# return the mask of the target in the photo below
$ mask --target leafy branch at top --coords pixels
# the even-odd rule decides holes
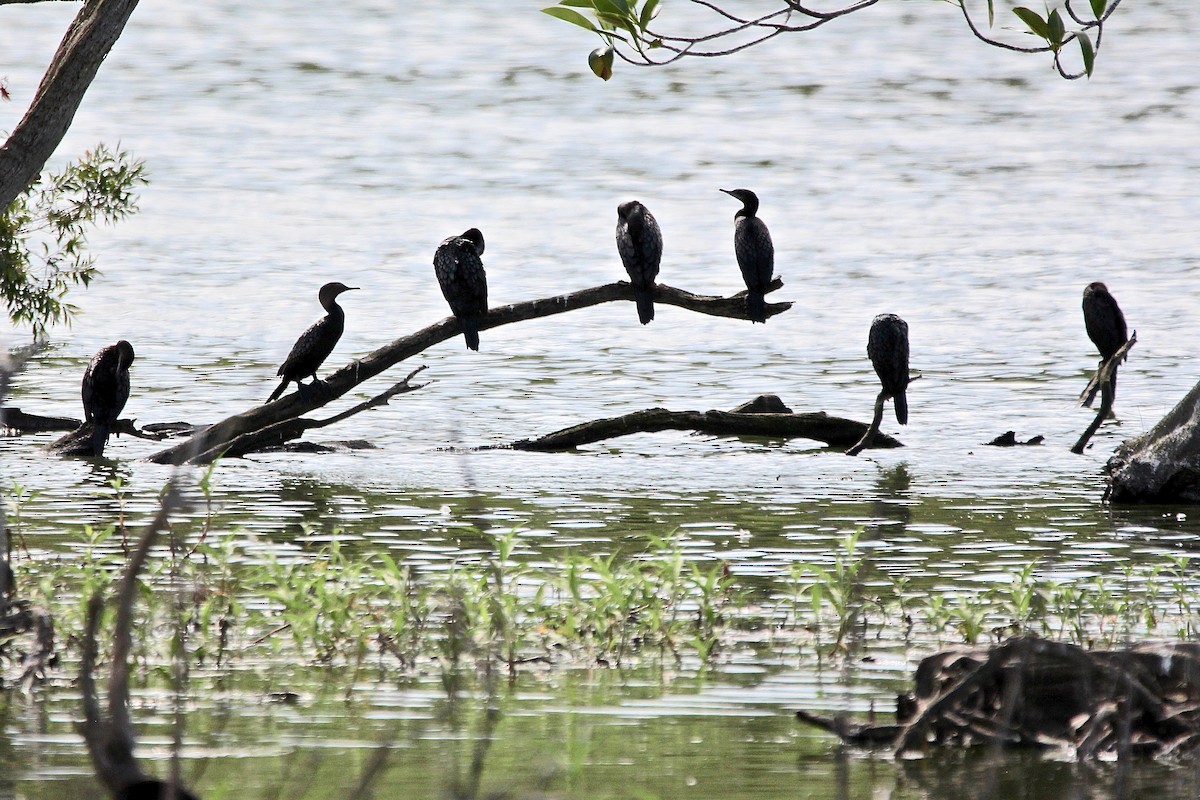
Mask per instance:
[[[35,339],[43,339],[50,324],[69,322],[78,309],[66,300],[67,290],[76,285],[87,286],[97,273],[93,258],[87,251],[88,228],[99,223],[112,224],[137,211],[137,188],[147,182],[143,161],[131,159],[127,153],[100,145],[57,173],[43,175],[0,213],[0,294],[13,324],[30,324]]]
[[[614,56],[637,66],[659,66],[671,63],[686,56],[715,57],[733,54],[784,34],[810,31],[840,18],[875,5],[880,0],[856,0],[829,12],[808,7],[807,0],[776,0],[778,8],[756,16],[742,17],[727,10],[714,0],[687,0],[691,7],[704,14],[706,29],[701,33],[685,35],[670,33],[656,26],[661,0],[559,0],[558,4],[542,9],[544,13],[597,34],[605,44],[588,55],[591,71],[605,80],[611,78]],[[968,5],[986,6],[987,29],[995,28],[997,0],[948,0],[960,7],[972,35],[989,45],[1022,53],[1052,53],[1054,67],[1062,77],[1071,80],[1091,75],[1101,43],[1103,26],[1123,0],[1086,0],[1091,16],[1077,12],[1070,0],[1060,8],[1048,9],[1045,16],[1025,7],[1011,8],[1030,33],[1045,42],[1031,47],[1016,45],[994,38],[978,26]],[[1082,69],[1072,72],[1061,61],[1063,47],[1074,40],[1079,44]],[[1067,31],[1068,18],[1078,29]]]

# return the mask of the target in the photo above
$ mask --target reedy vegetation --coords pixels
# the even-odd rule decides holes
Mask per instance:
[[[696,561],[675,534],[648,539],[643,552],[605,555],[566,554],[559,563],[541,564],[522,559],[520,530],[487,537],[491,552],[464,552],[444,567],[412,566],[337,538],[317,549],[286,558],[246,536],[212,531],[210,510],[188,535],[178,524],[174,543],[161,549],[144,577],[138,658],[148,667],[166,669],[185,642],[190,663],[219,672],[272,661],[372,671],[390,677],[453,676],[462,665],[507,670],[651,666],[703,670],[736,658],[783,666],[878,647],[917,646],[923,653],[944,644],[1030,633],[1089,646],[1117,646],[1132,638],[1196,636],[1198,588],[1187,558],[1165,554],[1148,566],[1125,566],[1111,575],[1054,583],[1035,561],[1016,568],[1008,583],[945,593],[915,590],[905,576],[891,576],[876,568],[858,532],[842,538],[832,558],[820,563],[797,563],[776,578],[740,578],[723,560]],[[71,641],[82,626],[88,597],[109,587],[125,563],[123,522],[104,529],[84,528],[78,551],[15,560],[23,596],[52,611],[61,641]],[[20,501],[33,498],[18,485],[9,491],[14,538],[20,540]],[[113,486],[119,500],[125,487]]]

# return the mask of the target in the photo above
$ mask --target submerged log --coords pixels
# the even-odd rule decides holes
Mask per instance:
[[[51,417],[25,413],[20,408],[8,407],[3,410],[2,415],[3,428],[19,433],[62,432],[72,431],[81,426],[82,421],[76,418],[58,417]]]
[[[971,746],[987,744],[1009,747],[1058,748],[1073,752],[1078,759],[1123,758],[1134,754],[1177,755],[1200,747],[1200,643],[1143,644],[1121,651],[1087,651],[1075,645],[1019,636],[993,648],[955,648],[923,659],[916,670],[914,692],[898,698],[895,725],[865,725],[798,711],[798,719],[834,733],[847,743],[883,745],[892,748],[897,756],[935,746]]]
[[[1122,443],[1107,463],[1108,483],[1104,498],[1114,503],[1200,503],[1200,383],[1196,384],[1180,402],[1146,433]]]
[[[573,426],[533,439],[522,439],[506,445],[485,447],[481,449],[508,449],[532,451],[563,451],[605,440],[633,434],[671,430],[688,430],[717,436],[760,436],[776,438],[805,438],[823,442],[831,446],[847,447],[859,441],[868,427],[864,422],[828,416],[825,412],[791,413],[748,411],[672,411],[662,408],[651,408],[616,417],[599,419]],[[776,396],[763,396],[738,408],[786,408]],[[893,448],[903,446],[899,441],[889,436],[881,434],[875,438],[874,447]]]

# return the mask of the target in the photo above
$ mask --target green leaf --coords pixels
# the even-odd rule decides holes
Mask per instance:
[[[598,12],[606,12],[621,16],[629,16],[629,7],[626,0],[593,0],[593,4]]]
[[[1056,8],[1050,14],[1047,21],[1048,35],[1048,39],[1051,45],[1056,47],[1062,44],[1065,33],[1065,26],[1059,12]]]
[[[658,10],[659,0],[647,0],[641,12],[640,19],[640,27],[644,30],[653,19]],[[988,1],[990,5],[991,0]]]
[[[1049,42],[1050,41],[1049,30],[1045,21],[1039,14],[1025,7],[1017,7],[1012,10],[1027,26],[1033,33]]]
[[[560,0],[559,5],[563,6],[593,9],[595,8],[595,4],[590,0]]]
[[[1106,10],[1107,0],[1091,0],[1090,5],[1096,19],[1102,18]]]
[[[1083,62],[1086,74],[1090,78],[1093,71],[1095,56],[1095,51],[1092,42],[1085,32],[1079,32],[1077,35],[1080,45]]]
[[[557,6],[541,9],[542,12],[551,16],[573,24],[590,31],[595,32],[597,30],[594,24],[580,13],[570,9]]]

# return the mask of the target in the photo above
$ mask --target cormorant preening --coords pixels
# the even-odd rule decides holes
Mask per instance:
[[[311,375],[314,384],[318,381],[316,372],[334,349],[344,330],[345,313],[335,299],[343,292],[358,289],[358,287],[349,287],[339,282],[331,282],[322,286],[318,295],[320,303],[328,314],[312,325],[297,339],[288,356],[276,373],[283,378],[280,384],[269,397],[267,402],[271,402],[280,397],[290,382],[295,382],[298,387],[303,387],[302,379]]]
[[[479,322],[487,313],[487,292],[486,275],[481,259],[485,246],[483,235],[477,228],[470,228],[461,235],[449,237],[440,244],[435,253],[433,262],[436,275],[443,294],[454,315],[459,321],[463,330],[466,345],[470,350],[479,351]]]
[[[868,355],[881,382],[884,393],[893,399],[897,422],[902,425],[907,424],[908,414],[906,391],[909,380],[909,344],[907,323],[895,314],[882,314],[875,317],[870,328],[867,350]]]
[[[82,381],[81,392],[86,421],[94,424],[91,442],[93,455],[102,455],[110,433],[111,426],[116,422],[128,399],[130,392],[130,383],[128,371],[135,357],[134,349],[128,341],[120,340],[115,344],[104,347],[96,353],[86,369]]]
[[[766,323],[765,292],[773,276],[774,248],[767,226],[756,216],[760,201],[752,190],[745,189],[725,190],[721,191],[741,201],[744,205],[735,215],[735,229],[734,240],[736,257],[747,288],[746,309],[752,322]]]
[[[1113,356],[1128,340],[1126,321],[1115,299],[1109,292],[1105,284],[1101,282],[1093,282],[1086,287],[1083,295],[1082,306],[1087,334],[1096,346],[1101,356],[1101,364]],[[1115,400],[1116,372],[1114,368],[1109,382],[1111,393]]]
[[[628,201],[618,206],[618,221],[616,229],[616,243],[621,258],[632,284],[640,322],[644,325],[654,319],[653,294],[656,277],[659,271],[662,252],[662,236],[657,222],[648,209],[638,201]]]

